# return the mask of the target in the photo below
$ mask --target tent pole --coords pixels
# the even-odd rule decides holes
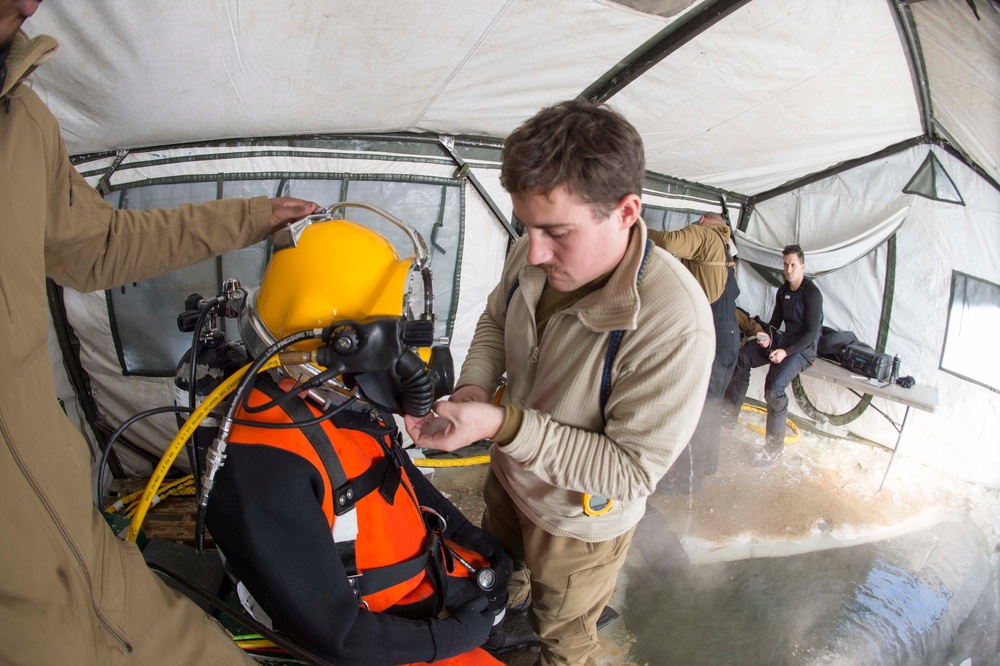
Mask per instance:
[[[716,0],[706,3],[704,7],[681,18],[667,26],[656,35],[627,56],[581,93],[578,98],[588,100],[595,104],[602,104],[648,70],[689,41],[749,2],[751,0]]]
[[[932,107],[927,78],[927,74],[914,19],[908,5],[900,0],[887,0],[890,6],[890,11],[896,24],[910,71],[916,100],[918,104],[923,133],[928,136],[934,136],[932,117]]]

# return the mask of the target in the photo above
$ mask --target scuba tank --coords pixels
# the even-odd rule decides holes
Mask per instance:
[[[225,307],[225,300],[218,298],[206,300],[197,294],[192,294],[185,301],[185,311],[178,315],[177,321],[179,330],[185,333],[198,333],[191,346],[182,356],[177,365],[173,382],[175,406],[197,408],[225,379],[248,363],[247,351],[242,343],[227,342],[224,334],[218,327],[218,310]],[[196,428],[188,447],[189,459],[197,483],[200,483],[200,470],[204,469],[205,454],[217,434],[221,413],[212,412]],[[193,350],[196,354],[194,361],[194,402],[191,398],[191,368]],[[177,414],[178,428],[186,421],[187,415]]]

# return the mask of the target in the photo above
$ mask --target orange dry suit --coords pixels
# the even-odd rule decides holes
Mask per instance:
[[[319,423],[280,429],[272,426],[315,420],[322,413],[305,400],[281,390],[267,375],[260,375],[231,432],[225,465],[219,472],[206,515],[207,527],[230,567],[281,631],[334,663],[401,663],[442,659],[474,648],[455,619],[437,619],[441,607],[453,608],[483,592],[462,559],[476,569],[492,566],[499,576],[488,594],[494,609],[503,607],[510,561],[500,544],[466,520],[416,469],[401,447],[393,419],[368,406],[364,412],[345,410]]]

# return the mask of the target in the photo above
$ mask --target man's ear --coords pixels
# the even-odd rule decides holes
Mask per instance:
[[[620,214],[620,224],[623,229],[627,229],[634,225],[640,216],[642,204],[638,194],[631,193],[624,196],[618,203],[615,210]]]

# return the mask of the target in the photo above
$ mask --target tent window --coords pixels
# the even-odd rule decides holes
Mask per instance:
[[[676,210],[647,205],[642,207],[642,217],[649,229],[664,231],[673,231],[690,225],[698,220],[705,213],[698,211]]]
[[[232,252],[178,271],[110,290],[106,294],[112,330],[121,366],[125,374],[160,376],[173,374],[177,362],[191,344],[190,334],[179,332],[176,321],[183,308],[186,297],[195,292],[207,297],[220,293],[222,279],[236,277],[244,284],[253,285],[259,283],[266,257],[266,241],[250,248]],[[174,208],[186,202],[197,203],[220,198],[219,182],[211,181],[162,184],[131,188],[109,194],[107,198],[112,204],[125,209]],[[263,181],[243,181],[222,186],[222,196],[275,196],[278,180]],[[223,320],[219,323],[223,326],[230,322]],[[227,330],[228,337],[233,337],[233,333]]]
[[[932,200],[950,203],[954,203],[965,206],[964,201],[954,182],[934,153],[929,152],[927,157],[907,184],[903,189],[904,193],[915,194]]]
[[[187,202],[196,203],[221,198],[289,195],[326,205],[344,200],[361,201],[379,206],[414,228],[425,238],[431,257],[435,292],[436,334],[440,339],[451,336],[458,294],[457,283],[462,247],[462,186],[455,184],[414,179],[383,179],[366,177],[354,181],[346,178],[241,179],[188,182],[149,182],[110,193],[106,198],[113,206],[130,209],[173,208]],[[171,376],[180,357],[190,347],[191,334],[178,331],[176,320],[188,295],[195,292],[207,297],[219,294],[223,280],[235,277],[247,288],[259,284],[269,256],[270,244],[266,241],[169,274],[106,291],[112,331],[124,375]],[[370,226],[387,237],[402,256],[413,255],[407,238],[395,228],[369,212],[350,210],[350,219]],[[239,337],[234,321],[220,320],[231,340]]]
[[[1000,285],[954,271],[947,325],[940,366],[941,370],[996,391],[1000,391],[1000,356],[996,352],[995,339],[1000,326]]]

